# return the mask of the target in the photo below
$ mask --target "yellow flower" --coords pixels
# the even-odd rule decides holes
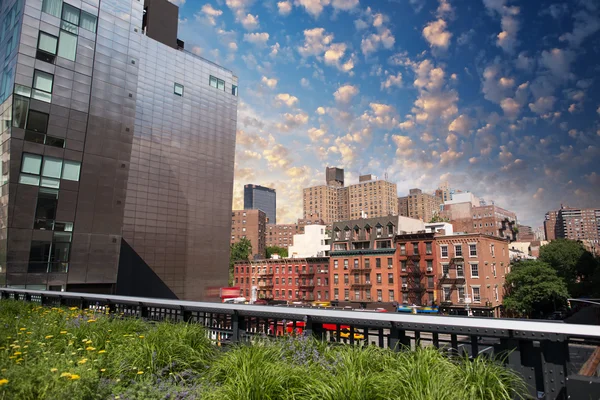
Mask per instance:
[[[60,376],[61,378],[64,377],[70,378],[72,375],[73,374],[66,372],[62,372]]]
[[[23,327],[19,329],[21,330],[19,331],[25,331],[28,329],[24,327]]]
[[[86,322],[90,323],[96,322],[96,319],[91,319]]]
[[[139,335],[139,338],[143,339],[144,337],[144,335]]]
[[[53,335],[49,335],[45,336],[45,339],[48,339],[53,338]]]
[[[100,369],[101,372],[105,372],[107,370],[103,368],[104,369]]]
[[[18,351],[13,354],[16,356],[23,354],[22,353]]]
[[[72,374],[70,377],[71,380],[79,380],[80,378],[80,376],[76,374]]]
[[[144,371],[138,371],[137,374],[139,375],[144,374]]]
[[[66,331],[60,331],[60,334],[65,334],[68,332]]]
[[[14,359],[17,357],[15,356],[9,356],[9,359]]]
[[[93,351],[97,349],[95,348],[90,346],[85,349],[88,351]]]
[[[7,384],[9,381],[8,379],[2,378],[4,379],[0,379],[0,386]]]
[[[106,353],[106,350],[101,350],[97,352],[100,354]]]
[[[82,364],[81,365],[86,363],[87,361],[87,359],[83,358],[85,359],[83,359],[79,361],[78,360],[78,364]]]
[[[30,335],[33,333],[31,332],[26,332],[26,334]]]
[[[68,309],[74,311],[72,310],[77,310],[80,308],[76,307],[71,307]]]
[[[108,332],[112,332],[111,328],[110,330],[109,328]]]
[[[59,370],[56,368],[51,368],[50,371],[52,372],[56,372]]]
[[[84,343],[89,344],[93,343],[92,342],[92,340],[88,340]]]

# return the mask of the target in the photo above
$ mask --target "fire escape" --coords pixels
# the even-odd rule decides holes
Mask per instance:
[[[262,267],[257,267],[261,270],[258,274],[258,298],[263,299],[273,299],[273,266],[264,266]]]
[[[420,267],[420,262],[421,258],[418,252],[407,257],[407,287],[402,289],[408,291],[409,304],[422,305],[422,300],[425,289],[424,285],[422,284],[423,272]]]
[[[443,272],[439,280],[440,289],[442,289],[442,293],[444,293],[442,288],[450,284],[450,296],[452,296],[452,292],[456,291],[458,286],[462,287],[465,283],[464,259],[462,256],[451,258],[447,268],[447,270]],[[451,303],[451,302],[442,297],[442,303]],[[459,265],[462,268],[458,268]],[[454,273],[450,272],[454,270]],[[465,299],[459,299],[460,301]],[[451,276],[454,275],[454,278]]]
[[[310,300],[310,301],[314,300],[314,295],[313,293],[315,285],[314,284],[314,276],[315,272],[314,271],[313,266],[309,266],[309,270],[307,271],[305,265],[300,273],[299,271],[299,276],[300,280],[299,284],[299,288],[301,292],[306,292],[306,294],[300,295],[300,299],[304,301]]]
[[[517,240],[517,236],[515,230],[515,222],[513,219],[512,221],[508,218],[504,218],[501,222],[501,228],[499,228],[499,232],[500,236],[504,238],[508,238],[510,242],[513,242]]]

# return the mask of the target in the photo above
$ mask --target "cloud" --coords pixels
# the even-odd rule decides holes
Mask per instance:
[[[191,50],[192,53],[198,56],[201,56],[202,54],[202,49],[198,46],[193,46]]]
[[[303,112],[296,114],[286,113],[283,115],[284,119],[284,123],[280,123],[276,124],[277,128],[282,131],[288,131],[294,128],[298,127],[307,123],[309,118],[307,114]]]
[[[575,53],[571,50],[555,48],[549,51],[546,50],[542,51],[539,62],[543,66],[547,68],[552,74],[552,75],[560,80],[571,79],[570,66],[575,59]]]
[[[344,62],[343,59],[345,52],[347,48],[347,45],[343,43],[332,43],[329,47],[325,52],[323,56],[324,61],[326,65],[336,66],[340,71],[345,72],[351,72],[354,67],[354,59],[352,56]]]
[[[556,98],[553,96],[548,96],[546,97],[541,97],[537,99],[534,103],[529,103],[529,107],[531,111],[540,114],[544,114],[551,111],[554,105]]]
[[[320,115],[324,115],[325,113],[325,109],[323,107],[319,107],[316,109],[316,113]]]
[[[285,169],[289,167],[292,162],[289,150],[283,145],[278,143],[271,148],[265,149],[262,155],[268,163],[269,167],[276,169]]]
[[[504,115],[511,119],[513,119],[517,117],[520,112],[521,108],[521,105],[512,98],[506,98],[502,100],[501,99],[500,105],[504,113]]]
[[[279,14],[283,16],[286,16],[290,14],[292,10],[292,3],[289,1],[281,1],[277,3],[277,5]]]
[[[589,10],[584,8],[573,14],[573,31],[560,36],[558,40],[568,42],[573,47],[578,47],[587,38],[592,35],[600,29],[600,19],[597,10]]]
[[[263,32],[261,33],[248,33],[244,34],[244,41],[245,41],[260,47],[264,47],[269,38],[269,33]]]
[[[364,55],[367,56],[377,51],[381,47],[388,49],[393,48],[395,42],[395,38],[391,32],[388,28],[384,28],[378,33],[373,33],[369,35],[362,39],[361,44],[361,49]]]
[[[334,35],[326,33],[325,28],[314,28],[312,29],[304,30],[304,42],[302,46],[298,48],[298,52],[304,57],[313,56],[317,56],[322,54],[326,51],[333,41]]]
[[[229,50],[233,51],[237,51],[238,47],[237,43],[233,42],[230,42],[228,45]]]
[[[319,128],[311,127],[307,132],[311,142],[319,142],[327,133],[327,132],[323,127]]]
[[[518,56],[516,62],[515,60],[515,65],[518,69],[526,71],[530,71],[532,70],[535,63],[535,59],[533,58],[528,57],[526,52],[521,52]]]
[[[301,86],[306,88],[310,86],[310,84],[309,80],[305,78],[301,78],[300,80],[300,84]]]
[[[455,119],[451,122],[448,128],[449,131],[458,133],[464,136],[468,136],[470,129],[472,123],[468,116],[461,114]]]
[[[330,4],[330,0],[294,0],[294,5],[304,7],[305,11],[311,15],[316,18],[320,15],[324,8],[326,6]]]
[[[276,87],[278,82],[278,80],[274,78],[268,78],[264,76],[262,76],[261,82],[268,87],[272,89]]]
[[[355,8],[359,5],[359,0],[332,0],[332,7],[337,10],[340,10],[349,11]]]
[[[340,87],[334,92],[334,97],[336,102],[340,103],[345,104],[349,103],[354,96],[359,93],[359,89],[355,86],[347,84]]]
[[[222,15],[223,11],[218,9],[214,9],[211,4],[206,3],[202,6],[201,11],[200,9],[201,14],[196,14],[196,19],[200,19],[204,18],[208,23],[212,25],[216,25],[216,18]]]
[[[423,29],[422,34],[432,48],[434,47],[439,48],[445,50],[449,47],[450,41],[452,37],[452,33],[446,30],[447,24],[442,18],[428,23]]]
[[[402,74],[403,73],[399,72],[395,75],[391,74],[389,74],[386,78],[381,84],[381,90],[387,89],[391,89],[393,87],[402,87]]]
[[[506,0],[483,0],[484,4],[488,11],[493,14],[498,13],[501,17],[501,23],[502,31],[497,36],[496,44],[508,53],[513,53],[516,47],[519,43],[517,39],[517,34],[520,27],[519,22],[516,17],[520,11],[519,7],[513,6],[506,6]]]
[[[293,107],[297,104],[298,100],[298,98],[294,96],[287,93],[281,93],[277,95],[275,99],[277,104],[280,105],[280,104],[284,104],[289,107]]]
[[[396,154],[399,157],[403,157],[412,155],[414,151],[412,147],[414,143],[411,138],[407,136],[397,135],[393,135],[392,140],[397,147]]]
[[[259,27],[259,22],[258,15],[247,14],[244,18],[241,19],[241,23],[242,25],[245,29],[250,31],[255,30]],[[265,43],[268,38],[268,35],[265,41]]]

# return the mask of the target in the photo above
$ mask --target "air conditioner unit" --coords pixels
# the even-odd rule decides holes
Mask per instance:
[[[431,267],[427,267],[427,272],[432,272],[433,268]]]
[[[402,288],[407,288],[408,286],[408,284],[402,284]]]
[[[345,297],[345,301],[349,301],[349,297]]]

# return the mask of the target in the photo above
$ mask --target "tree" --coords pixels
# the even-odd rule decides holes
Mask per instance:
[[[266,249],[266,257],[267,259],[271,258],[271,255],[276,254],[283,258],[287,258],[288,256],[288,249],[283,247],[275,246],[267,246]]]
[[[429,223],[448,222],[449,224],[450,220],[448,218],[442,217],[440,216],[438,212],[435,212]]]
[[[542,317],[565,305],[568,297],[567,286],[563,280],[551,266],[539,260],[525,260],[513,264],[511,272],[506,277],[506,281],[505,294],[503,304],[506,310],[521,316],[532,317]]]
[[[599,268],[597,259],[588,251],[583,246],[580,242],[566,239],[557,239],[540,248],[540,253],[539,260],[544,262],[551,266],[557,273],[559,277],[563,278],[567,286],[572,297],[590,296],[592,291],[595,289],[592,284],[592,278]]]
[[[234,263],[237,261],[242,261],[249,260],[252,253],[252,245],[249,239],[245,238],[241,238],[239,242],[235,243],[230,246],[230,252],[229,275],[229,285],[232,286],[234,279]]]

